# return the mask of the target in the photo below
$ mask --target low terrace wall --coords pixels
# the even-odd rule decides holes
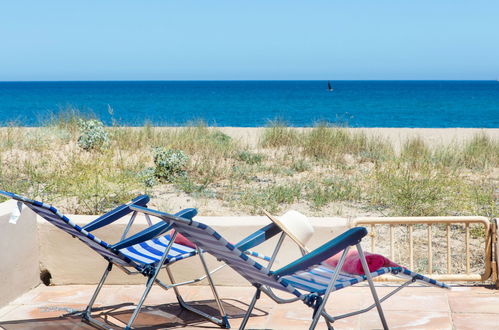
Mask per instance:
[[[16,201],[10,200],[0,204],[0,307],[36,286],[40,283],[39,250],[37,226],[37,222],[35,214],[27,208],[23,208],[20,216],[16,224],[10,223],[11,212],[17,207]]]

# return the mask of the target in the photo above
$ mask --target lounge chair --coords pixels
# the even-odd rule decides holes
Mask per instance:
[[[130,329],[140,310],[154,282],[166,290],[173,288],[180,305],[184,308],[198,314],[223,328],[229,328],[227,317],[212,281],[211,274],[224,266],[217,268],[210,272],[199,250],[175,243],[177,232],[172,235],[160,236],[172,228],[166,223],[161,221],[153,225],[150,218],[146,216],[149,226],[148,228],[127,238],[126,237],[138,213],[130,209],[131,205],[145,207],[149,201],[149,197],[145,195],[138,196],[130,202],[120,206],[82,227],[77,225],[52,206],[8,192],[0,190],[0,195],[16,200],[19,206],[25,205],[49,222],[72,236],[76,237],[108,261],[108,265],[86,309],[81,312],[82,319],[98,327],[109,328],[107,325],[91,317],[92,307],[110,271],[116,266],[128,274],[141,274],[147,277],[146,288],[125,329]],[[185,302],[182,297],[177,287],[183,285],[200,281],[207,277],[219,309],[220,317],[211,316]],[[188,281],[176,284],[169,266],[180,260],[188,258],[199,254],[205,272],[204,276]],[[126,216],[132,214],[120,241],[115,244],[109,244],[93,235],[92,231],[110,224],[115,221]],[[185,209],[175,214],[183,219],[192,219],[198,212],[194,209]],[[162,283],[157,277],[162,268],[166,269],[171,284]]]
[[[314,250],[282,268],[272,271],[258,263],[249,257],[239,248],[230,243],[208,226],[193,220],[146,208],[132,204],[131,209],[160,218],[201,248],[227,264],[256,287],[256,291],[239,329],[244,329],[258,298],[262,291],[279,304],[291,302],[277,297],[268,288],[279,290],[289,293],[297,298],[313,309],[310,329],[314,329],[322,315],[329,329],[335,320],[366,312],[376,307],[384,329],[389,329],[380,303],[398,291],[416,281],[441,288],[450,288],[445,284],[431,279],[401,267],[384,267],[370,273],[360,242],[367,233],[367,229],[360,227],[352,228]],[[359,283],[367,280],[374,301],[372,305],[358,311],[336,316],[329,315],[324,308],[331,292]],[[342,251],[342,255],[336,268],[341,270],[348,252],[351,246],[356,246],[366,275],[353,276],[339,272],[334,269],[321,265],[322,261]],[[387,273],[406,278],[408,280],[381,299],[377,295],[372,278]],[[275,231],[277,226],[272,224],[266,227]]]

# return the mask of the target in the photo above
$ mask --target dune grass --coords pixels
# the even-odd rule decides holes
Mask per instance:
[[[277,148],[285,146],[292,147],[298,144],[300,139],[300,134],[295,130],[287,126],[286,122],[280,121],[271,121],[268,126],[265,130],[260,139],[260,146],[267,148]]]
[[[260,214],[262,207],[276,213],[292,206],[306,213],[316,213],[327,215],[339,205],[345,205],[363,212],[388,215],[475,215],[498,216],[497,195],[499,159],[499,142],[482,133],[463,143],[430,148],[421,138],[409,139],[397,153],[390,141],[360,133],[354,133],[346,128],[322,124],[306,129],[291,128],[280,122],[271,123],[263,132],[257,146],[245,145],[222,132],[201,122],[190,123],[184,127],[160,128],[146,124],[141,127],[122,127],[116,124],[105,129],[109,137],[109,144],[97,150],[83,150],[77,143],[82,133],[78,121],[94,118],[74,110],[52,116],[44,127],[30,128],[12,126],[0,128],[0,188],[61,205],[64,212],[83,214],[102,213],[142,192],[168,199],[186,195],[186,199],[204,200],[206,207],[219,214],[242,213]],[[154,149],[159,148],[182,151],[188,159],[182,174],[167,182],[155,176]]]

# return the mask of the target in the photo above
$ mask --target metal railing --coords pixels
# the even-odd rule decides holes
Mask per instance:
[[[497,230],[496,220],[492,221],[485,217],[475,216],[451,216],[447,217],[361,217],[352,219],[350,226],[370,226],[371,252],[375,253],[376,239],[375,225],[385,225],[389,226],[389,236],[390,256],[393,261],[395,258],[395,226],[404,225],[408,227],[408,236],[409,266],[412,270],[415,263],[413,230],[415,225],[427,225],[427,274],[436,280],[459,281],[485,281],[491,278],[492,280],[497,282],[497,265],[496,261],[497,257],[497,240],[496,236]],[[470,232],[470,224],[477,224],[483,226],[485,235],[484,268],[482,273],[471,273]],[[446,237],[446,274],[434,274],[433,265],[433,225],[445,225]],[[465,274],[453,273],[454,269],[451,254],[452,250],[451,241],[451,225],[460,224],[464,225],[465,265]],[[384,276],[379,280],[393,280],[397,278],[392,276]]]

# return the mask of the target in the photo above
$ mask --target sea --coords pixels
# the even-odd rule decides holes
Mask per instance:
[[[290,126],[306,127],[324,123],[354,127],[418,127],[437,128],[454,127],[499,128],[499,81],[335,81],[331,83],[332,90],[328,90],[328,81],[92,81],[36,82],[0,82],[0,125],[38,126],[47,124],[53,115],[76,108],[80,113],[95,116],[108,125],[141,126],[147,123],[156,126],[179,126],[201,121],[213,126],[256,127],[265,126],[277,121]]]

